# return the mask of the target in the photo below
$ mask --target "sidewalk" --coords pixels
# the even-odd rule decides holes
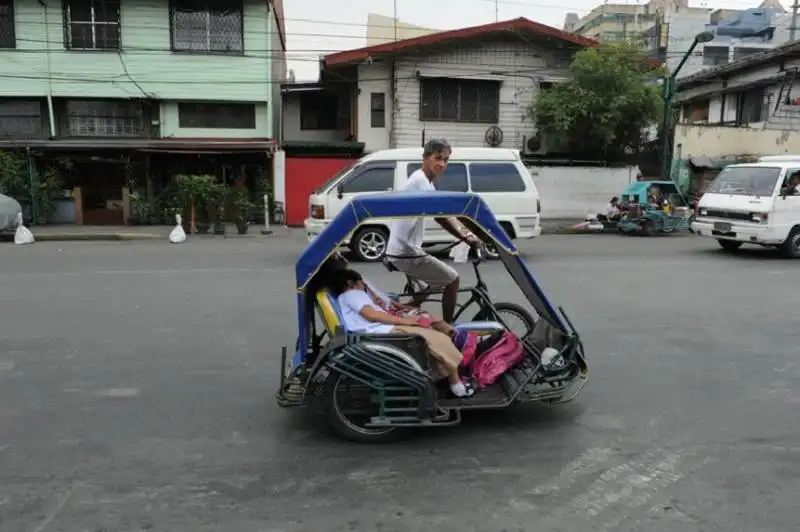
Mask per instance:
[[[136,241],[159,240],[167,241],[174,226],[87,226],[65,225],[46,225],[29,227],[37,241],[43,242],[50,241]],[[202,234],[186,235],[193,239],[223,239],[227,238],[240,239],[275,238],[286,238],[296,234],[303,234],[303,228],[279,226],[271,226],[271,234],[267,235],[262,234],[263,225],[251,225],[246,235],[238,235],[235,224],[226,224],[226,235]],[[583,221],[576,219],[552,219],[541,221],[542,234],[574,234],[573,226]],[[13,240],[13,234],[1,236],[0,240]]]
[[[29,227],[37,241],[124,241],[151,240],[163,240],[167,241],[174,226],[87,226],[65,225],[45,225]],[[226,235],[203,234],[186,235],[190,238],[214,239],[231,238],[241,239],[252,238],[265,238],[285,236],[290,235],[290,230],[284,227],[272,227],[271,235],[262,235],[262,225],[250,225],[247,235],[238,235],[235,224],[228,224],[226,228]]]

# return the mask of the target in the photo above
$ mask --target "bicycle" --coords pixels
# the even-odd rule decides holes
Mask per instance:
[[[489,294],[488,287],[480,272],[479,265],[486,261],[486,251],[483,247],[471,251],[472,256],[470,261],[476,277],[476,284],[471,287],[459,288],[458,293],[470,293],[470,297],[465,304],[457,304],[453,321],[455,324],[470,306],[477,305],[479,310],[470,321],[474,322],[483,321],[496,321],[520,338],[524,338],[532,332],[537,320],[522,306],[514,303],[504,302],[495,303]],[[411,278],[406,273],[405,277],[406,281],[402,294],[389,294],[395,298],[407,297],[413,299],[423,296],[433,296],[444,293],[441,289],[434,290],[416,291]],[[511,316],[523,324],[524,330],[518,331],[509,326]],[[388,257],[383,257],[383,264],[389,271],[394,273],[399,271],[390,261]],[[426,297],[424,302],[441,302],[441,298],[432,298]],[[442,251],[447,251],[460,243],[460,241],[445,247]]]

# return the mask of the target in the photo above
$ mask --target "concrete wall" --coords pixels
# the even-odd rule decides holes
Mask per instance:
[[[438,32],[443,30],[426,28],[409,24],[393,18],[373,13],[369,13],[367,17],[366,40],[366,46],[370,46],[382,44],[399,40],[403,40],[422,36]]]
[[[0,96],[45,97],[50,79],[54,97],[113,98],[149,97],[162,100],[249,101],[269,102],[272,97],[270,54],[271,43],[267,1],[262,0],[245,0],[244,15],[245,56],[190,54],[171,53],[168,0],[125,0],[121,6],[121,51],[71,51],[64,48],[63,12],[61,0],[48,0],[46,10],[35,0],[15,0],[17,49],[0,50]]]
[[[595,167],[531,167],[529,170],[538,189],[542,204],[541,218],[545,220],[562,219],[582,219],[590,213],[602,212],[612,196],[620,196],[627,186],[636,180],[638,167],[611,168]]]
[[[280,83],[286,81],[287,71],[286,53],[282,45],[276,13],[274,9],[270,9],[269,16],[269,23],[270,53],[266,54],[269,65],[271,87],[271,116],[270,123],[271,129],[269,136],[274,138],[281,142],[282,104]]]
[[[684,159],[694,156],[719,157],[729,155],[767,155],[800,154],[800,133],[792,131],[719,126],[677,125],[675,135],[675,153]]]

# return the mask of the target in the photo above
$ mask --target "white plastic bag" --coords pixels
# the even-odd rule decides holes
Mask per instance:
[[[186,234],[182,226],[182,218],[180,214],[176,214],[176,225],[169,235],[169,239],[171,243],[184,243],[186,240]]]
[[[18,245],[32,244],[35,240],[32,232],[23,225],[23,217],[21,213],[17,217],[17,228],[15,232],[14,243]]]
[[[454,263],[466,263],[468,259],[470,247],[466,242],[462,242],[451,249],[449,256],[453,259]]]

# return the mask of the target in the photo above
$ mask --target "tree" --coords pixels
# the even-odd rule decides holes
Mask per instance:
[[[604,44],[599,47],[582,50],[575,55],[570,67],[570,79],[541,93],[529,111],[539,130],[547,138],[547,147],[584,156],[607,159],[622,155],[626,148],[638,148],[643,142],[646,128],[656,123],[663,108],[659,85],[652,83],[654,79],[663,75],[662,67],[648,66],[643,59],[640,48],[632,43]]]

